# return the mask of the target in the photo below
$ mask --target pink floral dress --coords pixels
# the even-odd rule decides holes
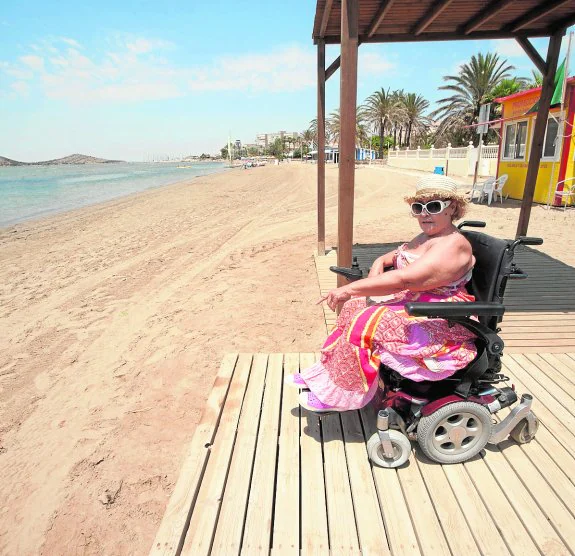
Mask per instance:
[[[474,301],[474,297],[464,289],[471,276],[471,270],[467,275],[447,286],[424,292],[412,292],[407,290],[377,299],[377,303],[371,305],[365,297],[351,299],[345,303],[337,320],[336,326],[323,345],[320,361],[300,373],[310,390],[323,403],[341,411],[361,408],[369,402],[376,392],[379,364],[383,363],[413,381],[438,381],[450,376],[473,360],[476,354],[473,333],[457,324],[450,328],[446,320],[408,316],[403,307],[408,301],[437,302]],[[394,262],[395,268],[403,268],[418,257],[406,251],[405,244],[398,248]]]

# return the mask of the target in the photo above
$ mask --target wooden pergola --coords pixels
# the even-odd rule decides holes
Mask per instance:
[[[543,76],[543,83],[517,231],[517,236],[526,235],[542,151],[544,137],[562,38],[567,27],[575,22],[575,0],[318,0],[313,30],[313,40],[317,47],[318,101],[318,172],[317,176],[318,204],[318,253],[325,253],[325,82],[340,68],[340,123],[338,221],[338,266],[350,266],[352,256],[353,226],[358,50],[360,43],[376,43],[491,39],[515,39],[521,46]],[[326,68],[325,63],[325,44],[341,44],[340,56]],[[549,44],[545,61],[530,42],[533,37],[549,37]]]

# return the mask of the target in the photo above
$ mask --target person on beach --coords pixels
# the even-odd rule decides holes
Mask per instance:
[[[476,354],[473,333],[457,324],[450,328],[446,320],[407,316],[404,307],[405,303],[411,301],[435,302],[474,301],[474,297],[466,291],[465,285],[470,279],[475,260],[469,243],[452,222],[465,214],[466,199],[457,192],[457,183],[447,177],[433,174],[420,178],[414,195],[405,198],[422,231],[419,235],[393,252],[376,259],[367,277],[332,290],[318,302],[325,301],[334,312],[340,303],[344,303],[335,328],[323,345],[320,362],[285,379],[288,384],[304,389],[300,394],[300,406],[315,412],[342,411],[362,408],[372,399],[377,389],[379,364],[383,363],[412,381],[441,380],[453,374],[473,360]],[[394,271],[383,271],[393,265]]]

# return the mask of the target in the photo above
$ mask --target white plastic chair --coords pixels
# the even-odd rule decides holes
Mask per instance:
[[[478,193],[478,198],[480,202],[482,198],[485,188],[490,186],[491,183],[495,181],[495,177],[489,177],[483,182],[477,182],[474,184],[470,194],[470,201],[472,201],[476,192]]]
[[[575,196],[575,182],[570,185],[566,185],[566,183],[575,180],[575,176],[561,181],[557,183],[554,195],[560,197],[560,203],[565,211],[571,198],[571,197]],[[560,185],[563,185],[562,189],[560,190]],[[565,198],[565,204],[563,205],[563,201]]]
[[[485,195],[487,198],[487,204],[490,205],[493,199],[496,201],[499,195],[501,205],[503,197],[502,191],[505,184],[508,179],[508,174],[503,174],[497,179],[489,183],[483,190],[482,194],[480,198],[480,203]]]

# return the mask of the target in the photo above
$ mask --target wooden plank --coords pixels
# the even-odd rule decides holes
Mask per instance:
[[[520,397],[524,393],[530,393],[534,396],[533,410],[540,420],[542,425],[546,427],[569,453],[575,457],[575,436],[566,428],[564,424],[554,411],[547,406],[545,393],[541,388],[534,389],[532,384],[524,384],[520,375],[513,370],[518,366],[508,354],[504,359],[502,371],[506,374],[510,374],[512,383],[514,384]]]
[[[290,554],[295,556],[299,555],[300,531],[300,426],[298,398],[298,390],[294,388],[284,387],[282,392],[281,421],[278,452],[278,461],[274,515],[272,545],[272,554]],[[299,354],[295,353],[285,354],[284,363],[285,376],[299,371]]]
[[[501,452],[497,447],[489,446],[484,461],[514,510],[543,555],[562,555],[566,556],[569,552],[559,536],[525,486]]]
[[[397,473],[416,533],[422,554],[437,555],[441,554],[450,555],[451,553],[440,524],[433,504],[420,473],[414,453],[412,452],[407,464]]]
[[[551,364],[557,372],[561,374],[564,378],[573,384],[575,384],[575,362],[566,353],[560,354],[546,354],[544,353],[540,356]]]
[[[453,555],[479,553],[469,525],[460,509],[458,503],[443,471],[442,466],[428,459],[423,454],[419,453],[415,459],[420,471],[440,522],[451,551]]]
[[[541,402],[546,404],[562,422],[565,427],[571,431],[575,431],[575,417],[566,407],[563,402],[562,392],[551,381],[547,381],[544,385],[538,382],[533,376],[536,372],[533,368],[532,364],[521,354],[514,354],[510,356],[510,361],[506,361],[506,364],[513,369],[514,375],[521,379],[523,382],[535,392],[538,392],[538,398]]]
[[[521,447],[513,442],[509,442],[503,451],[504,456],[512,466],[517,474],[526,486],[561,538],[563,542],[571,551],[575,551],[575,518],[569,512],[567,508],[549,485],[541,473],[524,454]]]
[[[341,413],[341,418],[344,437],[346,454],[357,528],[362,554],[384,556],[390,554],[386,533],[378,502],[377,493],[366,451],[365,441],[358,412],[352,411]]]
[[[495,523],[501,523],[500,531],[510,551],[517,556],[538,555],[539,550],[515,512],[509,501],[492,475],[483,458],[478,457],[466,462],[464,466]],[[486,457],[491,457],[488,453]]]
[[[372,470],[378,494],[380,506],[388,537],[388,541],[392,554],[402,555],[420,555],[421,553],[411,518],[401,487],[398,476],[398,469],[385,469],[372,465]],[[369,405],[360,411],[360,415],[367,438],[376,432],[375,421],[376,417],[373,406]]]
[[[324,466],[328,522],[330,546],[331,551],[336,554],[344,554],[355,555],[359,553],[358,535],[355,523],[351,518],[354,514],[349,476],[347,472],[347,464],[340,418],[339,413],[322,417],[321,422],[323,441]]]
[[[543,347],[531,346],[506,346],[505,350],[507,354],[520,353],[539,353],[543,349],[549,353],[563,353],[567,349],[573,349],[575,346],[547,346]]]
[[[242,553],[247,555],[254,554],[269,554],[273,516],[273,504],[276,484],[275,480],[278,444],[278,435],[281,401],[283,361],[283,354],[276,353],[269,356],[268,368],[266,376],[264,395],[255,457],[244,532],[242,542]],[[299,484],[294,489],[299,492]],[[296,431],[297,439],[300,431]]]
[[[535,340],[538,342],[542,339],[548,340],[550,339],[554,339],[558,340],[563,339],[572,339],[575,337],[573,332],[537,331],[533,331],[529,333],[525,333],[514,331],[510,331],[504,330],[504,337],[510,340],[515,340],[526,339]]]
[[[547,361],[537,354],[533,354],[524,357],[530,362],[537,367],[538,373],[532,374],[533,378],[537,379],[539,383],[544,384],[550,382],[556,386],[564,396],[563,402],[566,407],[573,414],[575,410],[575,384],[568,380]],[[539,371],[542,375],[540,379],[538,377]]]
[[[240,354],[230,389],[225,404],[217,434],[214,440],[208,468],[206,469],[192,514],[189,527],[182,550],[182,554],[191,554],[196,556],[210,552],[221,501],[224,491],[225,483],[235,441],[237,426],[249,376],[252,359],[251,354]]]
[[[214,539],[211,551],[216,554],[239,554],[241,545],[243,529],[252,474],[262,403],[263,391],[266,377],[268,356],[257,352],[254,356],[246,393],[242,406],[236,440],[241,439],[235,443],[227,479]],[[266,516],[260,516],[263,520]]]
[[[226,354],[223,359],[211,390],[202,416],[196,428],[189,446],[176,483],[151,549],[150,555],[168,555],[176,554],[182,546],[193,506],[211,449],[212,443],[217,430],[224,401],[226,397],[237,359],[237,354]]]
[[[322,461],[322,449],[320,423],[319,417],[301,408],[302,432],[300,440],[301,458],[301,544],[302,554],[326,554],[329,549],[326,497],[324,485],[324,471]],[[300,367],[304,369],[316,362],[316,356],[312,354],[300,354]]]
[[[472,532],[481,552],[487,554],[506,554],[510,553],[501,535],[488,510],[483,503],[479,494],[464,467],[460,465],[444,465],[443,469],[464,514],[467,520],[472,526]]]

